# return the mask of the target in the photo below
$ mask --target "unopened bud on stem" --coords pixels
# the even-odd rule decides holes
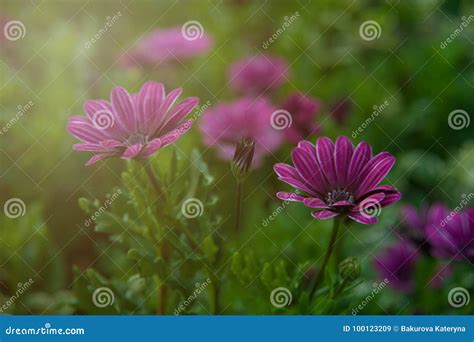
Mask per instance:
[[[254,154],[255,148],[255,144],[252,140],[248,139],[243,139],[237,144],[232,163],[231,168],[234,175],[238,181],[242,181],[248,176],[249,172],[252,162]]]
[[[358,258],[354,257],[348,257],[339,263],[339,267],[338,268],[341,278],[349,281],[353,281],[360,277],[361,272],[360,263],[360,262]]]

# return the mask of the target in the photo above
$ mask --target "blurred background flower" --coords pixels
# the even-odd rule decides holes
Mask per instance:
[[[282,135],[280,131],[274,129],[271,125],[271,116],[275,109],[265,98],[242,98],[230,103],[219,103],[214,107],[205,112],[201,120],[200,127],[203,136],[203,140],[206,145],[213,146],[217,149],[219,157],[226,160],[231,160],[235,150],[236,145],[243,139],[248,139],[255,142],[254,162],[257,167],[261,164],[263,157],[275,151],[280,145],[282,141]]]

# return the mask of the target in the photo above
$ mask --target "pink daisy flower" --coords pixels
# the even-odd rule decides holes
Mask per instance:
[[[400,200],[401,194],[397,189],[389,185],[379,185],[392,168],[396,158],[386,151],[373,156],[371,147],[367,142],[362,142],[354,149],[351,141],[346,136],[340,136],[335,143],[327,137],[320,137],[315,145],[307,141],[301,141],[291,154],[294,166],[281,163],[275,164],[274,169],[280,180],[292,186],[304,194],[285,192],[278,192],[277,197],[282,200],[302,202],[306,206],[317,210],[312,213],[313,218],[324,219],[342,215],[363,224],[375,224],[382,208]]]
[[[176,28],[157,30],[152,32],[140,39],[134,49],[120,58],[121,63],[125,66],[133,66],[138,63],[141,66],[149,65],[154,66],[158,64],[169,62],[173,62],[187,59],[207,53],[212,46],[212,39],[202,31],[200,35],[190,37],[183,33],[181,26]]]
[[[192,126],[192,120],[184,119],[198,103],[197,97],[191,97],[174,106],[183,89],[178,88],[165,95],[165,90],[163,84],[151,81],[144,84],[139,92],[135,94],[130,94],[121,87],[114,88],[111,93],[111,101],[101,100],[91,100],[84,103],[84,110],[87,116],[72,116],[68,122],[67,131],[82,142],[74,145],[73,149],[80,151],[87,151],[95,154],[85,165],[90,165],[104,158],[120,156],[124,159],[139,158],[147,158],[160,149],[174,142],[182,136]]]
[[[270,56],[260,55],[242,59],[231,65],[229,74],[231,86],[238,91],[245,94],[259,95],[263,94],[280,86],[284,81],[287,75],[288,65],[283,59]]]
[[[230,103],[221,103],[210,109],[205,112],[200,123],[200,129],[203,134],[204,143],[209,146],[215,146],[221,159],[232,160],[236,146],[242,139],[247,139],[255,142],[254,162],[258,166],[264,157],[278,148],[282,141],[282,137],[280,133],[271,126],[271,118],[272,114],[275,110],[272,106],[266,99],[262,98],[255,99],[251,98],[243,98]]]

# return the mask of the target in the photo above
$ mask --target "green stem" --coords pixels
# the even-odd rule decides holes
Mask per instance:
[[[143,166],[152,186],[156,192],[158,201],[165,200],[165,195],[162,189],[162,187],[152,168],[149,163],[144,162]],[[164,284],[163,279],[160,279],[160,284],[158,290],[158,300],[159,306],[157,309],[157,313],[161,315],[165,315],[167,308],[167,301],[168,291],[166,284]],[[163,260],[164,260],[166,264],[169,260],[168,246],[166,241],[163,236],[158,247],[158,253]]]
[[[215,277],[213,277],[210,285],[210,303],[211,313],[214,315],[218,315],[220,312],[220,304],[219,300],[220,294],[220,287]]]
[[[331,298],[334,299],[343,291],[347,283],[347,278],[344,278],[341,283],[337,286],[332,295]]]
[[[144,162],[143,165],[151,184],[155,191],[157,195],[159,200],[165,199],[165,196],[160,183],[149,163]]]
[[[241,202],[242,186],[242,182],[238,180],[237,179],[236,189],[236,193],[235,212],[235,231],[238,233],[240,230],[241,210]]]
[[[326,267],[333,251],[337,238],[338,231],[342,220],[336,217],[333,222],[333,226],[331,235],[330,239],[324,258],[323,262],[313,283],[310,293],[310,299],[312,299],[316,290],[320,283],[323,279]]]

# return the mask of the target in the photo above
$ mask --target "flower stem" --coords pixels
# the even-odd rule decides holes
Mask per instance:
[[[164,193],[162,189],[161,185],[149,163],[144,162],[143,165],[152,186],[157,194],[158,198],[158,200],[160,200],[164,199]]]
[[[347,283],[347,278],[344,278],[341,283],[338,284],[336,288],[333,292],[331,296],[332,299],[335,299],[344,289]]]
[[[211,313],[214,315],[218,315],[220,312],[220,305],[219,301],[220,293],[220,287],[215,277],[214,276],[212,282],[211,280],[210,289],[210,303]]]
[[[239,180],[237,180],[236,189],[236,193],[235,212],[235,231],[238,233],[240,231],[241,211],[241,206],[242,198],[241,200],[242,190],[242,182]]]
[[[336,217],[333,222],[333,226],[331,235],[330,239],[324,258],[323,262],[317,275],[313,283],[310,293],[310,299],[312,299],[316,290],[320,283],[323,279],[326,267],[333,251],[334,247],[336,243],[338,231],[342,220]]]
[[[155,191],[157,195],[157,201],[164,200],[165,196],[161,185],[152,168],[149,163],[144,162],[143,165],[146,173],[149,179],[151,184]],[[165,315],[167,307],[166,303],[167,295],[167,286],[161,278],[160,280],[161,282],[159,286],[158,293],[158,300],[159,306],[157,309],[157,313],[161,315]],[[168,244],[163,236],[158,247],[158,253],[165,263],[169,261]]]
[[[159,304],[160,302],[159,310],[159,314],[162,315],[166,315],[167,301],[167,286],[163,281],[162,279],[159,279],[163,282],[160,284],[159,291]],[[168,247],[163,237],[160,247],[160,254],[162,258],[167,264],[168,260]]]

